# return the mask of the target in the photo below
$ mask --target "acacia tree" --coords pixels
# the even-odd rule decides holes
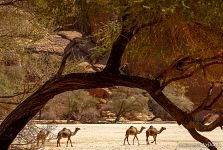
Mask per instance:
[[[0,127],[0,145],[1,149],[7,149],[16,136],[31,119],[43,108],[46,103],[56,95],[66,91],[78,90],[79,89],[101,88],[115,86],[123,86],[143,89],[147,91],[156,102],[160,105],[176,120],[178,124],[184,126],[194,139],[202,143],[211,150],[215,150],[217,149],[210,140],[196,131],[204,132],[211,131],[218,127],[223,125],[223,116],[221,111],[216,112],[219,113],[218,118],[208,125],[196,120],[194,116],[203,110],[216,111],[213,107],[218,101],[222,94],[222,89],[213,99],[213,88],[222,83],[221,81],[209,80],[207,74],[209,68],[223,63],[223,54],[221,50],[221,46],[218,42],[214,48],[213,45],[208,45],[212,49],[216,48],[218,52],[203,56],[194,54],[181,56],[160,72],[157,76],[145,77],[134,75],[122,75],[119,71],[120,65],[127,47],[140,32],[146,28],[151,28],[161,26],[165,22],[177,17],[181,13],[187,17],[192,22],[193,26],[201,28],[205,31],[210,31],[214,33],[222,35],[221,28],[216,27],[212,27],[213,23],[220,23],[218,19],[213,21],[212,23],[210,18],[206,18],[207,26],[190,18],[191,16],[195,16],[197,10],[206,6],[204,1],[198,1],[201,3],[195,3],[189,0],[181,1],[175,1],[173,6],[171,2],[158,1],[154,2],[130,0],[114,3],[120,5],[123,11],[120,12],[121,16],[121,21],[122,27],[119,35],[115,41],[113,42],[111,52],[105,69],[99,72],[91,73],[78,73],[62,74],[66,63],[66,60],[71,52],[67,52],[64,56],[58,73],[31,95],[27,98],[10,113],[2,123]],[[171,83],[191,77],[201,71],[202,75],[207,79],[208,83],[212,83],[208,91],[207,97],[193,110],[190,112],[186,112],[181,109],[175,104],[163,93],[163,89]],[[73,45],[78,46],[78,40],[73,39],[67,48]],[[217,4],[217,3],[221,1],[209,2],[211,6]],[[193,15],[187,9],[194,10]],[[205,7],[206,13],[209,13],[207,8]],[[217,14],[220,9],[215,9]],[[185,21],[186,25],[189,22]]]

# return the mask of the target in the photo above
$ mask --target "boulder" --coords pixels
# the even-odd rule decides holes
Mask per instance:
[[[45,37],[37,41],[32,44],[28,45],[26,48],[26,50],[31,52],[38,53],[44,52],[47,53],[52,53],[60,55],[62,55],[66,46],[68,45],[70,41],[61,37],[62,36],[56,35],[46,35]]]
[[[67,39],[71,41],[75,38],[81,38],[82,36],[83,35],[79,32],[75,31],[60,31],[56,34],[58,35],[65,39]]]
[[[108,97],[111,93],[111,91],[107,88],[97,88],[93,89],[89,89],[87,90],[91,96],[98,97],[99,98],[103,98],[103,99]]]

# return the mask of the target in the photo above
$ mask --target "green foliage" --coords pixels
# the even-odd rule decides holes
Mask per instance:
[[[148,24],[152,22],[161,21],[156,24],[145,28],[138,32],[128,45],[123,62],[129,62],[132,74],[148,77],[154,77],[174,60],[183,55],[198,55],[207,56],[214,52],[215,48],[221,46],[222,36],[223,22],[222,2],[218,0],[212,1],[196,1],[196,2],[188,0],[166,1],[159,0],[157,1],[139,1],[129,0],[122,11],[122,15],[128,14],[128,18],[123,25],[129,28],[135,26],[139,27],[144,24]]]
[[[10,7],[1,7],[0,10],[0,16],[1,20],[0,25],[0,32],[1,30],[0,37],[0,48],[5,49],[12,51],[13,50],[20,49],[20,50],[29,43],[40,38],[45,34],[45,30],[37,23],[37,21],[32,14],[22,9],[8,6]]]
[[[112,102],[112,106],[113,110],[117,115],[121,115],[121,116],[127,113],[143,112],[146,113],[148,112],[148,109],[147,104],[148,98],[146,97],[142,94],[143,92],[142,90],[129,88],[119,87],[119,88],[113,91],[112,92],[112,96],[111,94],[110,99]]]
[[[65,0],[67,1],[61,0],[33,0],[32,3],[32,4],[36,6],[35,8],[35,12],[38,17],[39,15],[39,19],[43,19],[42,22],[43,24],[45,21],[45,25],[49,27],[50,26],[52,26],[56,28],[61,28],[61,26],[72,23],[72,25],[75,21],[74,19],[76,15],[75,1],[73,0]],[[45,16],[44,17],[44,18],[41,17]]]
[[[68,102],[68,105],[69,109],[68,107],[69,112],[75,112],[77,111],[81,113],[82,112],[87,109],[92,108],[90,107],[95,107],[98,101],[98,99],[89,95],[90,94],[86,91],[80,90],[76,90],[78,91],[70,92],[65,93],[65,97],[63,98],[66,98]]]
[[[107,22],[102,26],[101,26],[99,30],[94,33],[94,37],[97,39],[97,43],[98,43],[96,47],[92,49],[91,50],[94,56],[93,57],[99,58],[103,58],[111,49],[113,42],[115,41],[119,34],[121,29],[121,27],[120,23],[116,20],[115,21]]]
[[[25,74],[21,68],[21,67],[16,66],[12,66],[4,67],[6,66],[1,66],[0,79],[0,91],[1,95],[12,95],[16,91],[20,91],[22,82],[24,80],[25,76]]]

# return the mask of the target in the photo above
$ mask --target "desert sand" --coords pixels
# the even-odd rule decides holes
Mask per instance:
[[[123,145],[125,135],[125,131],[132,125],[140,129],[141,126],[148,128],[151,124],[72,124],[60,124],[55,126],[55,128],[50,136],[52,139],[46,142],[45,148],[40,148],[47,150],[69,150],[73,149],[80,150],[136,150],[204,150],[208,149],[201,144],[195,141],[190,135],[185,128],[176,124],[153,124],[152,125],[158,129],[160,129],[162,126],[167,128],[162,133],[158,135],[157,140],[157,144],[152,143],[149,145],[146,144],[146,138],[145,134],[146,130],[145,130],[140,134],[138,136],[140,144],[139,146],[135,140],[135,145],[132,146],[133,136],[129,136],[129,141],[131,145]],[[56,136],[58,132],[65,127],[70,129],[74,131],[76,126],[82,129],[76,133],[77,134],[71,138],[73,143],[73,147],[66,147],[66,143],[67,139],[61,139],[61,147],[56,147]],[[218,128],[213,131],[206,133],[201,133],[212,140],[219,150],[223,148],[223,131]],[[154,139],[151,137],[148,138],[150,142]],[[38,125],[41,126],[47,126],[45,125]]]

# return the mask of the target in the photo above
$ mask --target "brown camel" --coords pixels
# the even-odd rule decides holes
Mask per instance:
[[[134,144],[135,137],[137,139],[138,143],[139,146],[139,141],[137,135],[138,134],[142,133],[142,132],[145,128],[146,127],[141,127],[140,131],[136,129],[138,128],[131,126],[130,127],[130,128],[126,130],[126,134],[124,140],[124,144],[122,145],[126,145],[125,144],[126,139],[128,143],[130,146],[128,139],[129,135],[134,135],[133,142],[133,146]]]
[[[151,126],[150,126],[148,130],[146,132],[146,141],[148,145],[149,143],[148,138],[149,136],[153,136],[154,140],[155,141],[151,142],[152,143],[155,142],[156,145],[156,141],[157,134],[160,134],[163,130],[167,130],[166,129],[165,127],[160,127],[162,128],[158,131],[155,127]]]
[[[66,147],[67,145],[68,147],[68,143],[70,140],[71,147],[73,147],[71,139],[71,136],[73,136],[78,132],[76,131],[80,130],[80,128],[76,128],[74,132],[71,132],[71,130],[64,128],[60,131],[59,132],[57,138],[57,147],[60,146],[60,139],[64,138],[68,138],[67,143]]]
[[[39,148],[39,141],[41,140],[42,141],[42,145],[45,146],[45,141],[50,132],[51,131],[49,131],[42,129],[37,135],[37,145]]]

